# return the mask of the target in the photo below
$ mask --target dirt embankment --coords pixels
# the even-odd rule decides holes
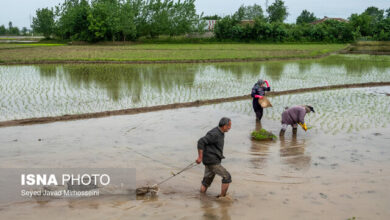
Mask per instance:
[[[390,55],[390,41],[361,41],[359,42],[353,43],[343,50],[340,51],[341,54],[359,54],[380,55]]]
[[[241,96],[238,96],[226,98],[222,98],[206,100],[198,100],[193,102],[177,103],[147,107],[134,108],[110,111],[72,115],[68,115],[47,117],[32,118],[15,120],[5,121],[0,122],[0,127],[18,126],[27,125],[48,123],[60,121],[65,121],[85,119],[96,118],[119,115],[123,115],[143,113],[174,109],[180,108],[195,107],[199,106],[244,100],[252,98],[250,95],[245,95]],[[368,83],[360,83],[350,84],[334,85],[317,87],[297,89],[281,91],[269,92],[266,94],[269,96],[277,96],[281,95],[301,93],[325,90],[339,89],[352,88],[373,87],[380,86],[390,86],[390,82],[372,82]]]

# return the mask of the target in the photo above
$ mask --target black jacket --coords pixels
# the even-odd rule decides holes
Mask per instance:
[[[253,107],[255,110],[260,109],[262,108],[258,102],[258,98],[255,98],[255,95],[265,96],[265,91],[269,91],[272,89],[269,87],[262,87],[256,83],[253,87],[251,93],[251,95],[253,99]]]
[[[201,150],[203,150],[203,159],[202,161],[204,165],[213,165],[220,164],[221,160],[225,158],[223,155],[224,139],[224,133],[217,127],[216,127],[211,130],[203,137],[198,140],[198,144],[197,148]]]

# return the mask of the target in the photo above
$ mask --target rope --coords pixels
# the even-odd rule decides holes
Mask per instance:
[[[160,185],[165,182],[180,174],[181,173],[194,167],[198,165],[197,164],[196,162],[193,162],[187,166],[180,171],[176,173],[172,173],[172,174],[173,175],[168,178],[156,184],[156,186]]]
[[[155,186],[157,186],[169,180],[177,175],[181,174],[183,172],[192,168],[196,166],[198,164],[195,162],[193,162],[181,170],[179,172],[175,173],[172,172],[172,176],[154,185]],[[153,161],[164,165],[168,167],[172,167],[172,166],[163,162],[150,157],[133,149],[129,147],[126,148],[140,155]],[[175,168],[177,168],[176,166]]]

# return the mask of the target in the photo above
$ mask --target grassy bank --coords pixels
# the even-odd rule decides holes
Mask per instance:
[[[356,54],[371,54],[386,55],[390,55],[390,41],[361,41],[351,45],[347,53]]]
[[[21,62],[19,63],[54,61],[178,61],[201,60],[250,60],[276,58],[307,58],[341,50],[348,45],[342,44],[227,44],[216,43],[212,44],[145,44],[123,45],[77,45],[23,44],[0,44],[0,62],[4,63]]]
[[[40,47],[57,46],[65,46],[65,44],[40,43],[24,43],[20,44],[12,43],[5,43],[1,44],[0,42],[0,50],[7,49],[12,49],[27,48]]]

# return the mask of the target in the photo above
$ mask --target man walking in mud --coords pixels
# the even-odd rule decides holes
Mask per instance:
[[[229,131],[231,127],[231,121],[229,118],[223,117],[220,121],[218,126],[209,131],[205,136],[199,139],[197,147],[198,151],[198,157],[196,161],[199,165],[202,161],[205,166],[204,178],[203,178],[200,191],[204,194],[207,190],[207,189],[211,184],[216,174],[222,177],[221,194],[217,197],[222,197],[226,196],[229,185],[232,181],[230,173],[221,165],[221,160],[225,158],[223,154],[224,141],[225,133]]]

